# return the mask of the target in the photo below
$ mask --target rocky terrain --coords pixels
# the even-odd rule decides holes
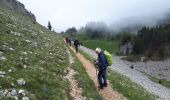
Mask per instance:
[[[0,5],[3,6],[1,5],[6,6],[11,9],[18,12],[23,14],[29,17],[35,21],[36,21],[36,19],[35,15],[26,9],[25,8],[24,4],[23,4],[16,0],[0,0]]]
[[[126,66],[131,66],[131,64],[134,68],[135,69],[139,71],[147,74],[151,76],[155,77],[159,79],[163,79],[169,81],[170,81],[170,59],[166,59],[168,60],[160,61],[150,61],[144,62],[145,61],[133,62],[123,61],[128,65]]]

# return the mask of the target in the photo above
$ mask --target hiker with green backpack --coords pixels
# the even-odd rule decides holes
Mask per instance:
[[[112,58],[110,54],[106,51],[101,50],[100,48],[96,48],[96,51],[95,49],[97,56],[98,54],[98,57],[96,63],[95,63],[98,67],[99,71],[98,75],[99,87],[101,89],[103,89],[103,87],[107,87],[106,72],[107,66],[110,66],[112,63]]]

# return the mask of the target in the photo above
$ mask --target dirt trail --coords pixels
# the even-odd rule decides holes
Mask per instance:
[[[82,88],[79,88],[78,85],[77,80],[76,82],[74,75],[75,77],[76,72],[72,69],[69,67],[66,68],[68,69],[64,70],[69,72],[64,78],[68,79],[68,80],[70,83],[70,88],[69,86],[70,92],[70,94],[73,100],[86,100],[86,97],[83,97],[82,94]],[[72,56],[69,51],[70,50],[67,51],[69,55],[69,66],[72,66],[70,65],[74,63],[74,60]]]
[[[84,67],[85,67],[86,71],[90,77],[93,81],[95,85],[96,89],[98,89],[98,84],[97,79],[96,70],[94,66],[89,60],[85,59],[85,57],[79,53],[76,54],[76,55],[79,60],[80,60]],[[101,90],[99,90],[99,94],[105,99],[103,100],[126,100],[125,97],[122,97],[124,96],[116,91],[112,90],[111,86],[108,80],[108,86]],[[75,48],[74,50],[72,46],[71,49],[71,50],[75,52]]]

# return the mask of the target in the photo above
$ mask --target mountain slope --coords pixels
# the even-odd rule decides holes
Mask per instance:
[[[55,33],[51,32],[37,23],[29,17],[25,16],[6,7],[0,4],[0,99],[19,98],[24,98],[22,97],[33,99],[44,100],[48,99],[52,100],[56,99],[59,100],[68,99],[70,98],[69,94],[68,81],[62,76],[66,74],[64,70],[68,65],[68,55],[66,51],[66,47],[64,46],[63,39]]]

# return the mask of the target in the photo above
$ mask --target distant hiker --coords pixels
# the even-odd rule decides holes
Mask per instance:
[[[68,46],[69,37],[67,36],[66,35],[65,40],[65,41]]]
[[[104,88],[102,87],[107,87],[106,73],[106,71],[108,64],[103,51],[99,48],[95,48],[97,49],[95,50],[97,55],[98,55],[98,56],[97,60],[96,65],[98,65],[99,71],[98,76],[99,86],[100,84],[99,88],[102,89]]]
[[[70,37],[68,40],[69,45],[71,46],[71,41],[72,41]]]
[[[78,51],[78,47],[80,44],[80,43],[77,38],[74,40],[74,45],[76,50],[76,54]]]

